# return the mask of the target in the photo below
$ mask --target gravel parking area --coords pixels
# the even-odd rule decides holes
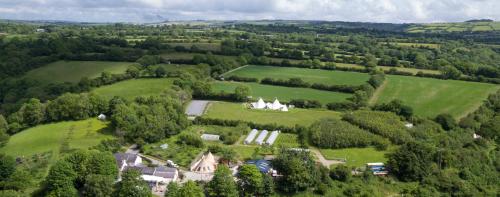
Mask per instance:
[[[186,110],[186,114],[189,116],[200,116],[204,113],[205,109],[207,106],[209,102],[210,101],[200,100],[192,100],[190,104],[187,106]]]

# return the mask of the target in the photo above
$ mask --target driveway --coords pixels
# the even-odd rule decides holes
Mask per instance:
[[[345,164],[345,161],[337,160],[327,160],[321,153],[317,148],[313,148],[311,147],[310,149],[312,153],[316,156],[317,161],[321,163],[323,165],[328,168],[330,168],[331,165],[336,164]]]

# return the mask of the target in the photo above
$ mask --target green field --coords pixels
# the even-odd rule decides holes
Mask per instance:
[[[366,148],[355,148],[333,149],[320,149],[321,154],[327,159],[333,160],[334,159],[346,159],[346,165],[356,167],[362,167],[366,165],[366,163],[375,162],[387,162],[385,155],[388,151],[378,151],[371,147]]]
[[[25,156],[27,157],[36,154],[47,152],[52,152],[55,162],[62,149],[85,149],[98,144],[101,140],[113,138],[113,137],[108,130],[108,123],[100,121],[96,119],[86,119],[88,120],[75,121],[71,121],[42,125],[27,129],[12,136],[6,146],[0,149],[1,152],[14,156]]]
[[[387,84],[379,89],[379,93],[378,97],[374,98],[377,103],[388,102],[394,99],[399,99],[413,108],[415,114],[424,117],[433,117],[441,113],[448,113],[452,115],[457,119],[476,109],[488,95],[496,90],[500,86],[491,84],[450,80],[443,80],[428,78],[411,77],[403,76],[387,75]]]
[[[103,96],[109,99],[115,96],[119,96],[128,99],[133,99],[138,96],[142,96],[157,95],[166,89],[172,86],[173,78],[161,78],[159,79],[133,79],[120,82],[113,84],[99,87],[91,91],[92,92]]]
[[[431,32],[435,33],[436,32],[447,32],[470,31],[496,31],[500,30],[499,26],[500,22],[495,21],[493,22],[470,22],[448,23],[441,23],[419,24],[415,24],[410,26],[406,31],[412,33]]]
[[[218,102],[212,102],[209,106],[207,112],[204,116],[210,118],[215,118],[231,120],[238,120],[249,121],[262,124],[275,123],[281,125],[293,126],[297,124],[308,126],[315,121],[324,118],[340,118],[340,113],[338,112],[326,110],[301,109],[297,108],[293,109],[288,109],[291,110],[287,112],[273,111],[269,111],[249,109],[242,103]]]
[[[212,88],[214,92],[218,92],[222,91],[227,92],[234,92],[234,89],[239,85],[245,85],[251,88],[251,94],[254,99],[261,97],[265,100],[272,101],[276,98],[281,101],[285,102],[289,101],[293,99],[304,99],[317,100],[323,104],[334,102],[339,102],[344,101],[352,95],[350,94],[327,91],[318,90],[307,88],[298,88],[278,86],[258,84],[258,83],[227,82],[217,81],[213,83]]]
[[[296,134],[286,133],[280,133],[274,145],[276,147],[300,147],[300,145],[298,141],[297,136]]]
[[[30,71],[24,76],[31,79],[35,79],[43,83],[68,82],[74,83],[79,82],[81,78],[85,77],[94,78],[100,76],[102,72],[109,72],[115,74],[124,73],[128,67],[136,63],[128,62],[118,62],[96,61],[58,61],[46,65],[36,69]]]
[[[339,85],[361,85],[365,83],[369,79],[369,75],[365,73],[352,72],[334,71],[315,69],[300,68],[286,67],[262,66],[249,65],[244,67],[225,74],[224,76],[234,76],[249,77],[261,79],[267,77],[275,79],[288,79],[293,77],[297,77],[302,79],[307,82],[312,83],[316,83],[332,85],[338,84]]]

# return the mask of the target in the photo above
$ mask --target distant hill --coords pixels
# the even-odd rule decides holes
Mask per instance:
[[[492,20],[486,19],[478,19],[476,20],[470,20],[465,22],[453,23],[440,23],[418,24],[414,24],[409,27],[406,31],[410,33],[428,33],[451,32],[481,32],[496,31],[500,31],[500,22],[496,22]]]

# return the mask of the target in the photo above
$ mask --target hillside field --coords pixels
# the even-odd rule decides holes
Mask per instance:
[[[386,75],[387,81],[385,86],[380,87],[378,98],[374,98],[377,103],[389,102],[394,99],[399,99],[413,108],[415,114],[424,117],[433,117],[441,113],[448,113],[452,115],[457,119],[476,109],[488,95],[498,89],[498,85],[482,83],[470,82],[451,80],[444,80],[428,78],[410,77],[406,76]]]
[[[335,102],[339,102],[344,101],[352,95],[350,94],[319,90],[312,89],[308,88],[301,88],[267,85],[255,83],[231,82],[225,82],[217,81],[213,83],[212,88],[214,92],[218,92],[222,91],[227,92],[234,92],[234,89],[239,85],[245,85],[251,88],[251,96],[255,99],[261,97],[265,100],[272,101],[276,98],[281,101],[287,102],[293,99],[304,99],[317,100],[324,105],[328,103]]]
[[[299,108],[291,109],[287,112],[275,111],[270,111],[249,109],[242,103],[218,102],[212,102],[208,108],[207,113],[203,116],[210,118],[214,118],[232,120],[241,120],[264,124],[273,123],[280,125],[293,126],[296,124],[307,126],[316,121],[325,118],[340,118],[340,113],[335,111],[312,109],[301,109]]]
[[[91,91],[105,97],[108,99],[114,98],[112,97],[117,96],[123,97],[130,100],[138,96],[143,96],[158,95],[164,90],[170,87],[173,82],[173,78],[162,78],[158,79],[133,79],[120,82],[113,84],[99,87]]]
[[[79,82],[81,78],[85,77],[94,78],[100,76],[102,72],[109,72],[114,74],[118,74],[123,73],[127,70],[127,68],[136,63],[130,62],[120,62],[98,61],[58,61],[46,65],[36,69],[30,71],[24,76],[27,78],[34,79],[44,83],[69,82],[75,83]]]
[[[267,77],[275,79],[287,79],[291,78],[296,77],[300,78],[307,82],[312,83],[316,83],[332,85],[360,85],[365,83],[369,79],[369,75],[365,73],[352,72],[334,71],[315,69],[300,68],[286,67],[264,66],[249,65],[225,74],[224,76],[233,76],[250,77],[255,78],[262,79]]]
[[[46,152],[52,152],[55,161],[61,151],[65,149],[69,150],[74,149],[85,149],[97,145],[101,140],[113,138],[112,134],[107,129],[109,123],[100,121],[95,118],[87,119],[87,120],[62,122],[42,125],[27,129],[12,136],[6,146],[0,149],[0,152],[15,156],[29,156]]]

